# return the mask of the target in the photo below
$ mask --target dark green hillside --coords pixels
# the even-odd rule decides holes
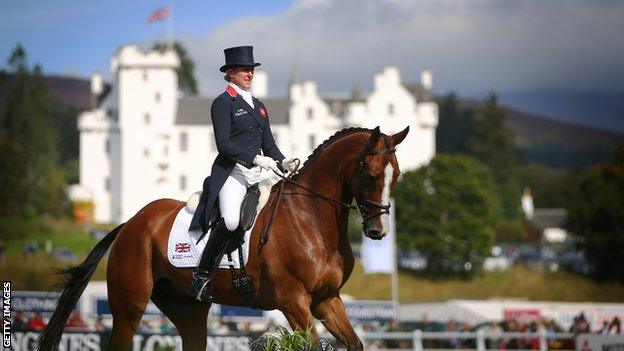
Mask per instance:
[[[618,141],[624,141],[624,135],[594,129],[587,127],[545,118],[507,107],[506,124],[516,133],[516,143],[521,153],[523,160],[528,163],[533,162],[545,164],[558,169],[567,169],[580,170],[607,158],[613,148]]]
[[[624,141],[624,135],[566,122],[503,106],[505,110],[505,125],[513,132],[516,146],[520,154],[521,161],[526,164],[538,163],[560,170],[582,170],[589,166],[607,159],[615,145],[620,141]],[[457,152],[464,153],[468,151],[467,142],[473,132],[473,121],[475,112],[484,105],[481,101],[457,97],[453,93],[436,99],[440,107],[440,123],[436,134],[437,152]]]

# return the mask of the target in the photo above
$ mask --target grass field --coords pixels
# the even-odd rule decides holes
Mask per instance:
[[[70,248],[81,261],[95,245],[97,241],[89,236],[86,232],[68,220],[42,219],[36,222],[25,224],[21,230],[23,234],[6,241],[7,253],[5,259],[0,262],[0,279],[5,280],[11,280],[13,290],[36,290],[47,291],[54,285],[60,283],[60,277],[52,273],[54,268],[63,268],[70,263],[55,261],[53,256],[46,253],[44,249],[47,241],[49,240],[53,249],[63,247]],[[23,252],[24,246],[30,242],[35,242],[40,249],[35,254],[26,256]],[[105,263],[102,263],[94,275],[94,279],[105,279]]]
[[[458,299],[519,298],[533,300],[570,301],[624,302],[624,285],[616,282],[600,284],[581,276],[562,271],[554,273],[538,271],[521,266],[516,266],[504,272],[486,272],[470,280],[465,280],[458,278],[430,279],[407,272],[399,272],[399,293],[401,302],[436,301]],[[52,274],[53,268],[64,267],[69,263],[55,261],[42,250],[31,256],[24,258],[22,251],[25,244],[33,240],[43,247],[47,238],[51,241],[54,247],[67,247],[72,249],[81,261],[97,242],[82,230],[69,221],[42,220],[28,232],[18,238],[7,242],[7,256],[0,264],[0,279],[12,281],[14,290],[48,290],[60,281],[59,277]],[[384,274],[365,275],[359,262],[342,292],[359,299],[391,299],[390,275]],[[106,256],[92,279],[105,280]]]

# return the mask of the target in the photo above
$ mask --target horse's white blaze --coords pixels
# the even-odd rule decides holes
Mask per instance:
[[[388,163],[384,170],[384,187],[382,191],[381,199],[381,203],[385,205],[389,205],[390,195],[390,182],[391,184],[394,169],[391,163]],[[387,234],[389,231],[389,214],[383,214],[380,219],[382,226],[382,234]]]

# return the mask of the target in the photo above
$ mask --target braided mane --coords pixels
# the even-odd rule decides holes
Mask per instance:
[[[371,132],[371,129],[359,127],[350,127],[341,130],[337,132],[324,141],[319,145],[315,148],[305,161],[302,166],[294,177],[292,177],[296,179],[299,175],[311,161],[315,160],[318,156],[325,148],[336,140],[344,136],[353,134],[359,132]]]

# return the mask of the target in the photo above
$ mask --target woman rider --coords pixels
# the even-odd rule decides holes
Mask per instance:
[[[218,153],[211,170],[210,183],[205,208],[211,211],[217,200],[221,217],[211,232],[198,266],[191,283],[191,293],[200,301],[212,302],[212,293],[211,280],[220,262],[227,239],[239,226],[241,205],[248,187],[259,182],[262,168],[279,172],[278,163],[287,171],[294,171],[296,164],[292,158],[286,159],[275,143],[270,127],[268,113],[263,103],[251,95],[250,91],[255,67],[261,65],[253,60],[253,46],[239,46],[224,49],[226,64],[219,69],[225,73],[224,79],[229,82],[226,90],[213,101],[211,108],[211,116]],[[194,218],[190,230],[196,229],[197,224]]]

